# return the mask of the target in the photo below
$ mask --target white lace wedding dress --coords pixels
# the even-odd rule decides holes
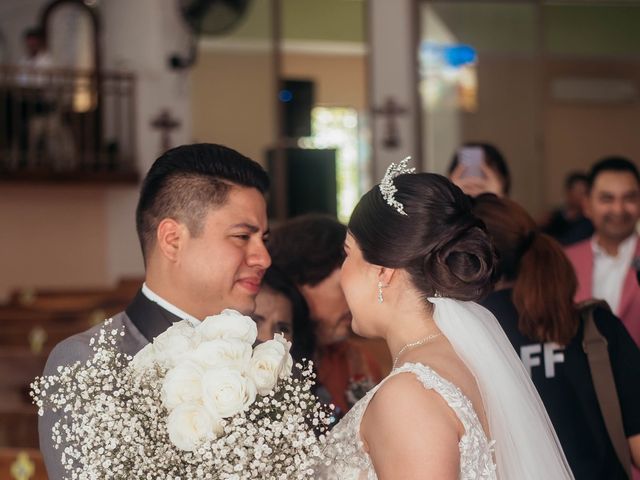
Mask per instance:
[[[464,427],[465,433],[460,442],[460,479],[538,480],[543,479],[570,480],[574,478],[543,404],[527,372],[497,320],[490,312],[474,302],[464,302],[447,298],[436,297],[427,299],[434,305],[434,321],[476,380],[481,396],[491,438],[495,443],[489,441],[470,402],[455,385],[441,377],[432,368],[419,364],[406,364],[392,371],[391,376],[403,372],[410,372],[416,375],[426,388],[437,391],[457,415]],[[377,479],[369,456],[363,451],[360,436],[360,424],[365,410],[379,386],[368,393],[343,419],[330,433],[325,453],[328,463],[318,477],[328,480]]]
[[[329,434],[325,452],[329,465],[325,465],[318,477],[327,480],[373,480],[377,479],[371,460],[364,450],[360,435],[360,425],[365,411],[374,394],[387,379],[394,375],[405,372],[413,373],[427,389],[434,390],[443,398],[460,419],[465,431],[459,443],[460,459],[460,479],[496,479],[496,469],[493,457],[493,444],[486,436],[479,419],[469,399],[453,384],[440,376],[430,367],[416,363],[407,363],[393,370],[389,376],[369,392],[358,402]]]

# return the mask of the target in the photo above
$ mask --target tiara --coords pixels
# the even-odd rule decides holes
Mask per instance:
[[[407,216],[403,204],[397,201],[394,196],[397,190],[393,182],[393,179],[402,174],[410,174],[415,172],[415,168],[408,168],[407,165],[411,157],[409,156],[402,160],[399,164],[391,163],[387,169],[383,178],[379,185],[379,188],[382,195],[387,204],[395,209],[399,214]]]

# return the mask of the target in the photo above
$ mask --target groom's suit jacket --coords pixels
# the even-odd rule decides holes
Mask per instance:
[[[113,317],[112,328],[124,327],[124,336],[119,337],[119,346],[122,352],[133,356],[158,335],[166,330],[173,323],[181,319],[161,307],[147,298],[140,290],[134,299],[124,312],[119,313]],[[91,358],[94,352],[90,344],[91,338],[98,333],[103,323],[86,331],[65,339],[54,348],[48,358],[43,375],[55,375],[59,366],[72,364],[78,361],[84,362]],[[52,437],[52,428],[55,422],[63,416],[59,413],[55,413],[45,408],[44,416],[39,417],[38,425],[40,449],[47,469],[48,475],[51,480],[60,480],[65,478],[65,472],[61,460],[63,445],[56,449]]]

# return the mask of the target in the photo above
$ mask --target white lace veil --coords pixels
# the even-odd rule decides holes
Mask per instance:
[[[491,439],[496,440],[495,455],[498,477],[505,480],[574,479],[548,415],[540,398],[524,367],[498,322],[491,312],[476,303],[437,297],[428,300],[435,305],[434,319],[457,353],[475,377],[481,393],[489,425]]]

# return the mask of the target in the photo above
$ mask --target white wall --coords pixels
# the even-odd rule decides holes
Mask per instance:
[[[39,19],[39,10],[48,3],[48,0],[3,0],[0,3],[0,31],[4,37],[7,44],[8,58],[9,62],[17,62],[24,54],[22,36],[25,29],[36,25]]]
[[[396,118],[401,142],[399,148],[387,148],[382,144],[388,120],[382,115],[373,115],[372,123],[374,164],[372,173],[375,183],[380,179],[391,162],[397,162],[409,154],[414,158],[413,166],[417,166],[420,161],[420,150],[417,134],[416,125],[419,120],[419,107],[416,91],[415,67],[417,60],[414,56],[415,19],[412,0],[369,0],[369,33],[371,42],[370,59],[371,91],[370,96],[373,108],[382,106],[388,97],[392,97],[402,107],[406,109],[406,113]]]
[[[91,187],[62,188],[55,186],[2,185],[0,189],[0,300],[6,297],[13,289],[41,287],[79,287],[90,288],[106,285],[106,272],[105,257],[107,236],[104,209],[104,192]]]
[[[189,71],[170,71],[167,61],[170,55],[177,51],[187,52],[187,32],[176,12],[176,3],[171,0],[110,0],[101,4],[104,28],[103,42],[106,69],[122,69],[133,71],[138,79],[137,90],[137,156],[140,174],[143,176],[161,152],[159,132],[151,128],[150,122],[163,109],[168,109],[174,117],[181,122],[181,127],[171,133],[172,145],[191,143],[191,117],[189,87]],[[134,216],[139,187],[109,189],[107,200],[106,211],[108,237],[106,262],[109,282],[113,282],[123,276],[141,275],[143,271],[142,259],[135,230]]]

